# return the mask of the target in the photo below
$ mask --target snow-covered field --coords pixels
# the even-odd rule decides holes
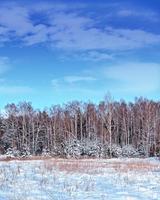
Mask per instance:
[[[8,161],[0,161],[0,200],[95,200],[160,200],[160,161],[155,159],[113,159],[107,160],[87,159],[80,160],[48,159],[41,160],[26,160],[20,161],[16,160]]]

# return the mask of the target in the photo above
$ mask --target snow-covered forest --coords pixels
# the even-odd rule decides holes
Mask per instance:
[[[159,156],[160,152],[160,102],[156,102],[151,100],[140,98],[135,99],[135,103],[127,103],[124,101],[113,101],[110,97],[106,97],[106,99],[98,104],[88,103],[83,103],[75,101],[62,106],[56,105],[42,111],[34,109],[30,103],[26,102],[22,102],[16,105],[14,104],[7,104],[4,111],[0,117],[0,154],[5,154],[14,156],[43,155],[51,156],[84,158],[91,157],[103,158],[118,157],[140,157]]]

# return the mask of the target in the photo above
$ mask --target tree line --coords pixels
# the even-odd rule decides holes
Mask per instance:
[[[25,102],[21,102],[17,104],[12,103],[5,106],[5,112],[0,115],[0,152],[1,154],[28,155],[46,155],[66,157],[67,156],[76,157],[89,156],[106,158],[107,157],[132,156],[153,156],[160,155],[160,102],[137,97],[133,103],[128,103],[123,100],[119,101],[115,101],[108,96],[98,104],[95,104],[90,102],[84,103],[76,101],[68,103],[62,106],[58,105],[53,106],[42,111],[33,108],[31,103]]]

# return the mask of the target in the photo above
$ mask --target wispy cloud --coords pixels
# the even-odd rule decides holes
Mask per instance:
[[[115,57],[113,56],[115,55],[107,53],[103,52],[95,51],[90,51],[86,54],[83,54],[82,56],[84,59],[85,60],[98,61],[111,60]]]
[[[8,29],[7,28],[0,25],[0,47],[2,47],[3,46],[5,42],[9,41],[10,39],[8,35]]]
[[[86,86],[94,82],[98,81],[97,78],[90,76],[83,75],[79,76],[71,75],[70,76],[66,76],[58,78],[59,79],[54,79],[51,81],[52,87],[56,90],[57,90],[61,91],[65,89],[66,90],[78,90],[76,91],[82,90],[80,91],[85,90],[87,90],[87,87]]]
[[[148,20],[154,22],[158,22],[159,20],[159,14],[153,11],[149,10],[130,8],[125,8],[121,9],[117,9],[119,10],[114,14],[117,14],[117,16],[122,17],[132,17],[139,18],[139,20]]]
[[[0,40],[2,44],[6,41],[10,41],[16,40],[21,41],[24,45],[28,45],[40,44],[44,43],[48,46],[49,45],[55,48],[66,50],[92,50],[93,52],[96,50],[109,50],[113,51],[122,50],[127,50],[141,48],[152,45],[160,44],[160,35],[142,29],[122,28],[114,28],[107,24],[103,22],[103,17],[98,19],[85,15],[80,12],[74,11],[63,5],[62,8],[54,9],[53,4],[47,3],[44,10],[40,4],[35,4],[33,7],[17,5],[12,6],[6,5],[1,6],[0,10],[1,14],[0,19]],[[129,10],[124,9],[119,11],[119,15],[123,16],[136,14],[136,12]],[[99,57],[107,59],[107,55],[96,55],[95,53],[91,53],[90,58],[95,59],[99,59]],[[37,17],[42,15],[45,20],[40,22],[36,22],[32,16],[35,13]],[[7,12],[10,15],[6,15]]]
[[[87,51],[75,52],[71,51],[70,53],[62,54],[64,55],[59,57],[63,60],[70,60],[71,57],[72,59],[73,60],[89,61],[98,62],[103,61],[107,61],[114,60],[115,56],[115,54],[108,53],[104,51],[103,51],[89,50],[91,51]]]
[[[97,28],[83,29],[66,30],[54,34],[54,38],[57,42],[56,41],[56,45],[58,48],[75,50],[90,50],[94,49],[113,50],[111,51],[118,50],[127,50],[145,47],[149,45],[155,45],[160,43],[160,35],[158,35],[141,30],[123,29],[119,29],[107,28],[107,26],[105,30],[101,30]]]
[[[83,100],[88,101],[86,100],[92,99],[94,102],[95,96],[96,98],[100,96],[101,96],[103,97],[103,93],[105,93],[101,90],[97,91],[93,86],[98,81],[97,78],[90,76],[72,76],[74,75],[70,76],[61,77],[58,79],[54,79],[51,81],[52,87],[52,92],[54,93],[55,97],[55,98],[62,99],[66,101],[72,101],[75,99]]]
[[[68,83],[69,83],[84,82],[82,81],[87,82],[98,80],[93,77],[89,76],[66,76],[65,78],[64,76],[64,81]]]
[[[114,84],[116,82],[118,87],[113,89],[115,89],[115,91],[131,93],[145,95],[143,94],[148,94],[151,92],[160,91],[160,78],[159,80],[160,74],[160,64],[154,63],[142,63],[136,62],[138,63],[125,63],[105,68],[105,73],[106,79],[112,80]]]
[[[109,65],[103,68],[95,68],[91,71],[86,72],[80,76],[65,76],[58,79],[52,80],[52,87],[56,95],[67,94],[71,98],[73,94],[78,94],[76,95],[83,94],[87,96],[87,93],[90,98],[97,98],[102,99],[107,92],[109,92],[116,98],[123,98],[139,96],[149,96],[155,93],[160,92],[160,63],[133,62],[123,62],[116,64]]]

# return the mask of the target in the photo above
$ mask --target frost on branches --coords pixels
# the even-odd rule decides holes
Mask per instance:
[[[79,158],[83,157],[88,158],[86,157],[99,158],[107,158],[114,157],[112,158],[127,157],[141,157],[143,154],[139,152],[139,149],[135,149],[132,145],[126,145],[122,147],[118,146],[120,145],[112,144],[111,148],[109,144],[105,144],[103,145],[98,141],[96,141],[88,139],[82,141],[73,139],[74,140],[67,141],[65,142],[64,147],[62,154],[63,154],[68,158]]]
[[[25,156],[35,155],[67,157],[72,157],[76,158],[83,157],[109,158],[116,157],[141,157],[160,156],[160,119],[159,115],[160,111],[160,102],[156,102],[141,98],[135,99],[135,103],[127,103],[124,101],[116,102],[109,98],[106,98],[98,104],[77,102],[77,101],[68,103],[62,106],[56,105],[42,111],[33,109],[31,103],[25,102],[21,102],[16,105],[14,103],[6,105],[5,110],[4,108],[5,115],[0,115],[0,154],[3,154],[15,156]]]

